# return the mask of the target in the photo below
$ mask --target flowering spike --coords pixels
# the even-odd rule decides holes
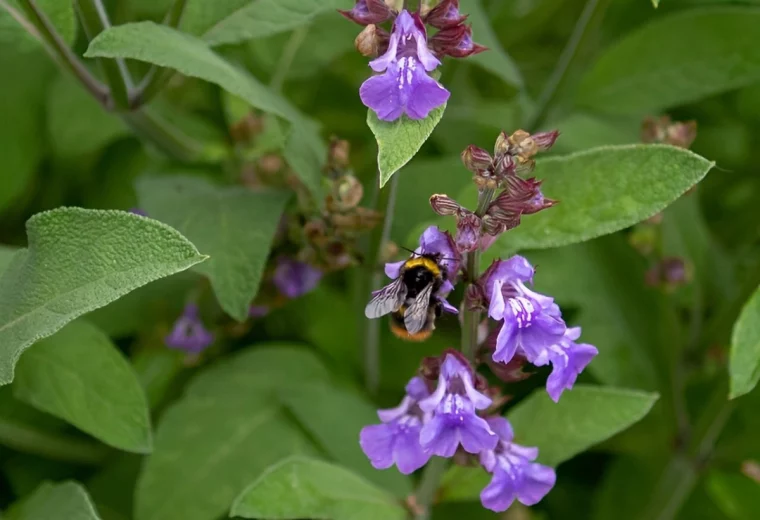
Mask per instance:
[[[214,335],[206,329],[199,315],[199,310],[197,304],[191,303],[186,305],[181,316],[177,319],[171,332],[165,338],[165,342],[168,347],[185,351],[189,353],[196,354],[200,353],[213,343],[214,339]]]
[[[392,18],[393,12],[383,0],[357,0],[355,6],[350,10],[338,10],[338,12],[346,18],[361,25],[378,24],[386,21]]]
[[[426,118],[431,111],[445,103],[450,96],[449,92],[428,74],[440,65],[439,61],[428,48],[425,28],[418,14],[412,15],[404,9],[394,21],[387,52],[370,63],[370,67],[377,72],[385,72],[365,80],[360,89],[360,96],[364,104],[375,112],[380,120],[393,121],[405,114],[411,119],[417,120]]]
[[[303,295],[314,289],[322,277],[322,272],[308,264],[288,258],[282,257],[278,259],[278,264],[273,277],[273,281],[280,293],[289,298],[293,299]]]

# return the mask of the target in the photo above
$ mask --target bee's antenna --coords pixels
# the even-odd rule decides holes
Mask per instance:
[[[416,252],[403,246],[399,246],[399,248],[404,250],[412,254],[413,255],[419,255]]]

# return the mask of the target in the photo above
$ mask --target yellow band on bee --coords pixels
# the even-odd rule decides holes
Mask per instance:
[[[432,335],[432,329],[425,329],[413,334],[408,332],[405,328],[392,322],[391,323],[390,327],[393,334],[397,337],[406,341],[419,342],[425,341],[427,339]]]
[[[441,274],[440,268],[435,261],[427,257],[421,256],[412,258],[406,261],[404,265],[406,269],[410,269],[416,267],[424,267],[431,271],[435,277],[439,277]]]

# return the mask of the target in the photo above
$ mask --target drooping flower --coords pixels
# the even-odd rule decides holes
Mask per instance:
[[[599,351],[591,345],[574,343],[580,335],[580,327],[567,329],[560,310],[552,298],[529,289],[525,284],[532,281],[534,269],[525,258],[516,255],[506,261],[496,261],[489,268],[478,283],[488,303],[488,313],[491,318],[503,321],[496,340],[495,350],[492,357],[495,362],[507,364],[518,354],[523,355],[533,365],[540,366],[552,364],[553,370],[547,381],[547,392],[554,401],[558,400],[564,389],[571,389],[578,375]]]
[[[423,426],[420,435],[420,441],[423,448],[439,456],[452,457],[460,444],[469,453],[477,454],[485,450],[494,449],[498,439],[485,420],[477,415],[475,411],[487,409],[491,404],[491,399],[476,390],[473,384],[473,375],[470,366],[453,354],[448,352],[440,368],[438,384],[434,393],[419,403],[420,409],[433,415],[432,419]]]
[[[383,424],[367,426],[360,431],[360,445],[375,469],[386,469],[395,464],[400,472],[404,474],[410,474],[425,465],[431,456],[431,452],[422,448],[420,441],[420,432],[423,426],[430,419],[430,414],[422,411],[419,405],[419,401],[430,395],[422,378],[416,377],[410,380],[406,387],[406,394],[399,406],[392,409],[379,410],[378,415]]]
[[[278,258],[278,263],[273,276],[273,281],[280,293],[292,300],[309,292],[315,288],[322,277],[322,272],[309,264],[284,257]]]
[[[383,73],[370,78],[363,83],[360,89],[360,96],[364,104],[375,112],[380,120],[393,121],[405,114],[412,119],[424,119],[434,109],[444,104],[450,96],[449,92],[428,74],[439,66],[441,62],[428,48],[426,30],[424,25],[418,14],[413,15],[404,9],[395,19],[387,52],[369,63],[374,71]]]
[[[494,449],[485,451],[480,454],[480,460],[485,469],[493,475],[492,480],[481,492],[481,501],[484,507],[496,512],[506,511],[516,499],[527,507],[536,504],[551,490],[556,481],[556,474],[552,468],[533,462],[538,456],[538,448],[524,447],[513,443],[514,434],[511,426],[506,419],[499,417],[491,417],[487,421],[491,429],[498,437],[498,441]]]
[[[215,335],[206,329],[199,315],[197,304],[191,303],[185,306],[183,313],[176,321],[172,330],[165,338],[165,342],[168,347],[183,350],[189,353],[196,354],[200,353],[213,343]]]

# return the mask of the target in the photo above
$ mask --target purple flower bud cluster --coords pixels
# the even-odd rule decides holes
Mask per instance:
[[[368,64],[378,74],[365,81],[360,88],[361,101],[376,113],[379,119],[392,122],[405,114],[411,119],[417,120],[426,118],[430,112],[446,103],[451,93],[430,75],[440,64],[444,55],[462,59],[487,49],[473,42],[471,26],[465,25],[466,16],[459,13],[459,0],[444,0],[433,9],[424,14],[420,12],[411,13],[407,10],[395,11],[382,0],[358,0],[351,11],[340,11],[343,16],[366,27],[356,40],[358,51],[367,56],[378,56]],[[392,27],[390,33],[378,25],[392,20]],[[437,31],[432,37],[428,38],[426,25]]]
[[[443,315],[437,312],[425,318],[424,309],[458,311],[446,299],[460,279],[467,283],[460,311],[486,319],[464,340],[463,353],[450,349],[439,356],[423,360],[418,376],[411,378],[400,406],[378,412],[381,423],[364,427],[360,434],[360,445],[375,468],[385,469],[395,465],[403,474],[413,473],[435,456],[478,463],[493,477],[480,494],[483,506],[497,512],[505,511],[516,500],[525,505],[537,504],[553,487],[556,479],[554,469],[535,462],[539,449],[516,444],[511,424],[501,416],[501,408],[509,399],[501,387],[490,387],[479,369],[486,369],[504,384],[528,378],[533,374],[522,370],[525,365],[552,366],[545,385],[549,397],[557,403],[565,390],[571,390],[580,374],[598,353],[594,346],[579,342],[580,327],[568,327],[554,299],[531,288],[536,269],[520,255],[494,261],[481,275],[471,255],[491,244],[499,234],[518,225],[521,217],[554,205],[540,193],[541,180],[518,176],[533,169],[535,155],[555,143],[558,132],[534,134],[518,131],[510,135],[500,134],[493,156],[473,145],[463,152],[464,163],[475,175],[474,181],[480,193],[477,210],[466,209],[446,195],[433,195],[430,205],[440,215],[457,217],[456,239],[432,225],[422,233],[419,246],[407,260],[386,264],[385,273],[394,281],[374,293],[365,313],[369,319],[391,314],[391,329],[405,326],[412,340],[421,329],[409,330],[410,326],[424,324],[425,330],[432,331],[434,318]]]
[[[172,330],[165,338],[165,344],[171,348],[181,350],[193,355],[199,354],[212,344],[214,340],[214,335],[205,327],[203,322],[200,317],[198,306],[194,303],[189,303],[185,307],[183,312],[175,323]]]

